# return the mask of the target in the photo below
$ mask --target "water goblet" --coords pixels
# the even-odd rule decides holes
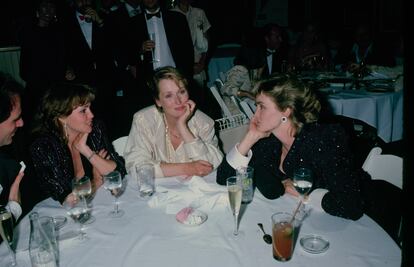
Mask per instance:
[[[243,190],[241,178],[236,176],[233,176],[226,179],[226,183],[228,194],[230,207],[234,218],[234,226],[233,237],[238,236],[239,234],[238,226],[238,222],[242,198],[242,192]]]
[[[83,199],[84,199],[89,208],[91,209],[91,203],[90,198],[92,194],[92,187],[90,179],[87,175],[82,177],[78,178],[75,177],[72,181],[72,191],[76,197]],[[95,217],[91,215],[90,215],[88,219],[83,223],[86,224],[90,224],[94,222],[95,221]]]
[[[114,206],[114,210],[112,210],[109,214],[110,217],[115,217],[113,218],[121,217],[124,215],[124,211],[119,209],[118,201],[117,200],[120,194],[121,194],[122,186],[122,181],[121,174],[117,171],[113,171],[104,176],[104,188],[109,191],[115,197]]]
[[[16,266],[16,257],[15,253],[13,249],[13,219],[12,214],[10,210],[7,206],[0,205],[0,234],[4,242],[6,242],[7,247],[8,247],[11,258],[11,266]]]
[[[294,171],[293,180],[293,184],[296,190],[301,196],[301,201],[305,201],[307,195],[311,189],[313,184],[313,178],[311,170],[306,168],[302,167]]]
[[[90,216],[90,210],[87,205],[86,200],[83,198],[75,198],[74,201],[65,201],[63,204],[64,208],[66,209],[67,213],[75,222],[79,224],[79,226],[78,239],[82,241],[88,239],[85,232],[84,231],[83,226],[85,221],[87,221]]]

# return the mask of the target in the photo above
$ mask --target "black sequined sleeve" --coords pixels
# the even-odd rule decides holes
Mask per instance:
[[[38,181],[38,183],[43,193],[62,203],[63,203],[66,197],[71,193],[72,189],[71,183],[73,176],[73,168],[72,161],[68,155],[70,152],[58,141],[52,137],[46,136],[45,137],[39,138],[30,146],[30,152]]]
[[[317,166],[315,169],[320,181],[320,186],[330,191],[322,198],[322,208],[328,213],[332,215],[355,220],[359,219],[363,214],[363,204],[360,187],[360,182],[362,173],[355,169],[353,163],[353,159],[349,148],[349,144],[347,136],[345,132],[340,126],[327,128],[322,134],[321,139],[323,142],[320,147],[323,150],[320,158],[316,157],[318,153],[314,153],[315,165]]]

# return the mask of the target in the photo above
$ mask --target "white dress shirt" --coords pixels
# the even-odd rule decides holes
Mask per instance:
[[[151,38],[151,34],[155,34],[155,48],[153,52],[154,58],[159,61],[153,62],[153,68],[156,69],[160,67],[169,66],[176,67],[167,39],[163,22],[162,17],[160,18],[153,16],[150,20],[146,20],[147,28],[150,38]]]
[[[84,15],[78,12],[76,12],[76,17],[80,26],[82,32],[88,45],[91,50],[92,48],[92,22],[86,22],[86,20],[81,20],[79,16],[84,16]]]

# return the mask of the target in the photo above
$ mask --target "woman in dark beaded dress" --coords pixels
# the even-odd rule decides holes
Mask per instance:
[[[355,169],[348,143],[348,137],[341,125],[333,124],[321,124],[317,122],[321,106],[313,91],[297,80],[287,77],[279,79],[271,79],[263,81],[258,85],[256,99],[257,109],[244,138],[226,156],[217,171],[217,183],[224,185],[226,178],[235,174],[235,169],[242,166],[250,165],[255,169],[254,178],[254,184],[266,198],[274,199],[286,193],[296,196],[300,196],[293,186],[291,178],[296,168],[303,167],[310,168],[314,175],[314,181],[308,201],[314,211],[324,211],[332,215],[355,220],[359,219],[365,212],[379,223],[393,236],[398,230],[401,211],[399,207],[401,193],[398,188],[384,181],[374,180],[361,168]],[[391,197],[387,201],[383,200],[385,195]]]
[[[40,186],[46,195],[62,203],[66,201],[73,201],[71,180],[76,177],[81,177],[85,175],[91,177],[93,190],[97,190],[103,183],[102,176],[116,169],[124,176],[126,172],[123,158],[116,153],[108,139],[102,122],[94,120],[94,116],[90,108],[95,95],[92,89],[84,85],[64,83],[56,85],[48,91],[42,99],[42,103],[38,111],[33,131],[34,140],[30,146],[30,153]]]

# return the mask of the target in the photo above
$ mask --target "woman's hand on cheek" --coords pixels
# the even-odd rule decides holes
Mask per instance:
[[[253,117],[250,123],[249,128],[249,132],[254,138],[258,140],[262,138],[268,137],[269,136],[271,132],[266,132],[260,131],[258,127],[257,120]]]
[[[191,118],[194,113],[194,112],[196,105],[194,101],[190,100],[188,100],[186,104],[185,102],[185,110],[181,117],[178,120],[178,122],[179,126],[183,126],[187,124],[188,120]]]
[[[88,151],[90,150],[87,144],[86,143],[88,137],[88,133],[81,133],[74,139],[73,144],[72,146],[82,154],[88,156]]]

